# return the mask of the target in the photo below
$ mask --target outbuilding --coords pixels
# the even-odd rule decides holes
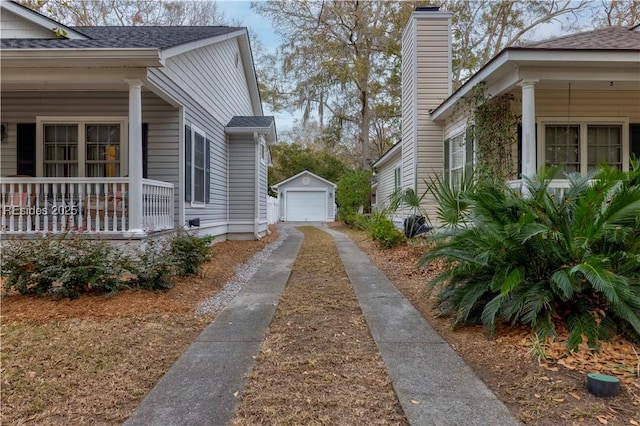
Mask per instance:
[[[335,193],[336,185],[329,181],[306,170],[272,186],[272,189],[277,192],[280,206],[280,220],[292,222],[329,222],[334,220],[336,208],[335,203]]]

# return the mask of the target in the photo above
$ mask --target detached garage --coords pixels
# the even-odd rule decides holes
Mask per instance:
[[[294,222],[329,222],[335,220],[335,184],[306,170],[299,173],[294,176],[272,186],[272,189],[277,192],[280,206],[280,220]]]

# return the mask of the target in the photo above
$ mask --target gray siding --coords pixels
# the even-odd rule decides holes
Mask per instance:
[[[148,79],[156,86],[167,93],[173,98],[179,100],[184,107],[184,123],[191,128],[195,127],[204,134],[211,144],[210,151],[211,179],[209,183],[210,187],[210,203],[203,207],[192,207],[190,203],[184,202],[184,190],[180,189],[177,200],[184,203],[185,221],[194,218],[200,218],[202,225],[215,223],[219,224],[227,221],[227,174],[228,169],[227,162],[227,145],[224,130],[224,124],[217,120],[192,97],[165,74],[157,70],[150,70]],[[184,173],[184,165],[178,161],[178,154],[173,160],[180,173]],[[179,143],[184,145],[184,137],[183,133]]]
[[[234,116],[249,116],[254,115],[251,105],[250,96],[237,38],[233,38],[209,46],[193,50],[168,59],[166,67],[161,70],[167,77],[192,97],[200,106],[217,120],[225,124]]]
[[[259,219],[260,223],[267,221],[267,208],[268,186],[268,178],[267,174],[268,170],[267,165],[267,158],[264,159],[266,160],[258,162],[259,172],[259,192],[258,190],[259,198]],[[267,148],[265,147],[265,153]]]
[[[255,218],[255,174],[256,144],[252,135],[231,135],[229,145],[229,218],[230,222],[253,222]]]

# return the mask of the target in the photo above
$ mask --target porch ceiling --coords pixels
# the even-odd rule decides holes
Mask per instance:
[[[572,51],[505,51],[484,67],[460,88],[432,112],[432,120],[442,120],[452,114],[458,101],[469,94],[474,86],[482,82],[486,83],[488,93],[497,96],[516,89],[523,80],[530,80],[535,83],[536,89],[554,89],[571,82],[572,88],[588,90],[640,90],[640,52],[632,51],[601,52],[597,51],[576,52]]]

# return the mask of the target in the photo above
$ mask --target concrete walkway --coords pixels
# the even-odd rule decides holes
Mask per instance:
[[[395,392],[411,425],[448,426],[452,425],[485,426],[517,425],[518,423],[504,405],[484,384],[399,291],[359,248],[345,235],[327,228],[323,229],[333,235],[340,256],[349,279],[354,289],[368,325],[392,381]]]
[[[515,425],[519,424],[505,407],[402,295],[348,237],[321,225],[316,225],[333,236],[346,271],[356,293],[368,325],[385,364],[400,402],[411,425]],[[150,392],[125,425],[228,425],[232,420],[239,400],[233,395],[242,391],[266,333],[302,242],[302,235],[288,224],[287,229],[288,237],[261,267],[245,287],[202,333]]]

